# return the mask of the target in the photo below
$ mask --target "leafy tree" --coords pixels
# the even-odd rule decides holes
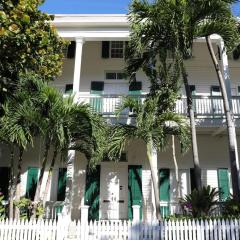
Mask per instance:
[[[62,50],[64,46],[64,42],[58,35],[51,23],[53,17],[41,12],[38,8],[42,3],[42,0],[5,0],[0,2],[0,84],[0,92],[1,96],[12,94],[17,87],[22,74],[29,72],[33,72],[39,74],[43,80],[50,81],[60,74],[61,70],[62,60],[63,55]]]
[[[161,219],[160,207],[159,186],[156,170],[153,163],[153,153],[166,147],[170,135],[174,135],[177,136],[180,142],[185,149],[187,149],[189,140],[188,136],[189,130],[187,120],[183,117],[166,108],[162,109],[161,101],[162,102],[166,101],[165,96],[165,92],[163,89],[162,92],[157,95],[147,97],[143,103],[137,99],[129,97],[125,98],[122,105],[118,110],[118,115],[125,109],[131,109],[134,113],[135,119],[134,124],[130,125],[125,124],[123,125],[117,125],[112,128],[112,132],[110,135],[108,154],[111,159],[120,159],[121,153],[125,148],[128,142],[135,139],[140,139],[146,144],[147,150],[147,155],[150,166],[152,183],[153,183],[154,195],[156,207],[156,215],[157,219]],[[164,89],[168,91],[168,88]],[[171,104],[167,105],[171,107]]]

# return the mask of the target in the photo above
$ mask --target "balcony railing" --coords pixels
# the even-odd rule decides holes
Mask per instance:
[[[91,105],[92,109],[104,116],[114,116],[116,111],[123,101],[123,96],[115,95],[78,95],[77,97],[79,102],[87,103]],[[196,117],[199,118],[224,118],[224,110],[223,101],[221,96],[193,96],[193,105]],[[187,115],[187,98],[183,97],[177,100],[176,105],[175,111],[180,114]],[[240,118],[240,96],[234,96],[232,99],[233,114],[234,112],[235,117]],[[144,101],[145,97],[144,95],[134,96],[134,97],[139,99],[140,101]],[[126,110],[122,112],[122,116],[127,116],[130,112]]]

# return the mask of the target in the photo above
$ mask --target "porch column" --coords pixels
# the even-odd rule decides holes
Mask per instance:
[[[73,187],[74,169],[74,162],[76,153],[75,150],[69,150],[68,152],[67,169],[67,177],[66,188],[65,205],[64,203],[65,209],[65,213],[69,219],[70,218],[71,218],[72,200]]]
[[[75,60],[74,68],[73,85],[73,93],[78,93],[80,90],[80,84],[81,72],[82,54],[83,45],[85,41],[84,38],[78,38],[74,41],[76,41]]]
[[[158,165],[157,156],[157,152],[155,148],[153,148],[152,151],[152,160],[155,172],[154,170],[154,173],[155,177],[157,180],[158,185],[159,187],[158,172]],[[155,205],[156,207],[154,195],[153,183],[152,185],[152,197],[153,209],[152,213],[153,211],[152,219],[155,219],[156,217],[156,210]]]

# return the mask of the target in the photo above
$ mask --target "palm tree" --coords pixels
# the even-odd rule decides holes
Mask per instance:
[[[149,59],[157,57],[157,61],[162,60],[160,54],[163,48],[174,56],[178,56],[182,60],[191,57],[192,53],[193,40],[200,37],[205,37],[207,41],[208,46],[219,80],[221,76],[217,62],[213,60],[214,53],[211,49],[210,35],[217,34],[221,36],[229,50],[239,41],[239,37],[236,20],[232,16],[230,6],[235,0],[221,0],[217,1],[213,0],[207,0],[192,1],[182,0],[174,1],[158,0],[152,3],[145,1],[134,1],[131,7],[129,17],[132,29],[131,40],[129,45],[130,51],[128,69],[131,71],[149,63]],[[239,191],[237,161],[236,139],[233,118],[229,109],[227,101],[227,97],[224,93],[226,88],[221,80],[220,85],[222,92],[228,128],[230,160],[234,195],[239,199]],[[201,172],[198,158],[197,143],[194,115],[191,93],[188,82],[188,76],[183,61],[179,61],[182,71],[182,75],[187,97],[188,111],[190,119],[192,138],[193,157],[195,172],[195,177],[198,188],[201,188]],[[137,50],[137,54],[133,52]]]
[[[54,127],[54,135],[51,143],[54,147],[53,157],[52,158],[48,173],[48,176],[43,199],[46,200],[46,197],[49,190],[52,170],[55,164],[56,158],[59,152],[64,160],[65,153],[67,150],[72,149],[76,150],[84,154],[93,167],[101,158],[101,154],[93,154],[97,149],[99,142],[95,135],[103,128],[100,127],[101,123],[100,117],[96,114],[91,112],[89,105],[83,104],[74,103],[74,96],[70,96],[70,97],[63,99],[63,103],[56,113],[55,118],[56,123]],[[96,127],[94,121],[96,121],[98,127]],[[94,155],[95,155],[95,159],[93,159]]]
[[[239,170],[237,166],[238,156],[237,143],[235,129],[234,116],[230,108],[225,82],[214,52],[210,36],[213,34],[218,34],[223,40],[229,50],[233,49],[239,42],[240,38],[237,21],[233,16],[231,12],[231,4],[235,2],[234,0],[223,0],[215,1],[213,0],[185,1],[180,0],[176,2],[175,11],[173,11],[179,15],[176,18],[176,26],[178,27],[172,30],[177,31],[179,36],[180,47],[179,49],[182,53],[183,58],[187,58],[187,55],[192,52],[192,47],[194,39],[201,37],[205,37],[210,55],[216,72],[222,94],[228,132],[229,158],[230,162],[234,199],[240,200]]]
[[[112,128],[112,132],[110,135],[108,154],[111,159],[120,159],[121,153],[125,148],[128,142],[135,139],[139,139],[146,143],[147,150],[147,155],[151,172],[151,177],[153,185],[156,211],[156,218],[161,220],[160,204],[159,187],[156,169],[153,163],[153,152],[163,149],[166,145],[168,141],[168,136],[175,135],[179,138],[180,143],[184,146],[188,146],[188,125],[185,118],[171,111],[161,109],[159,113],[159,103],[165,98],[164,94],[160,95],[148,96],[142,104],[137,98],[126,97],[117,111],[118,116],[124,109],[130,109],[134,112],[135,120],[134,119],[135,124],[131,125],[123,124],[125,125],[117,125]]]
[[[178,32],[172,30],[177,28],[176,23],[174,20],[176,17],[170,6],[175,4],[170,1],[157,1],[153,3],[149,3],[148,1],[144,1],[134,0],[130,8],[129,17],[131,25],[130,41],[129,42],[126,49],[126,58],[127,66],[126,71],[128,75],[133,76],[136,72],[138,70],[142,68],[148,77],[151,83],[151,88],[154,92],[159,79],[165,81],[164,76],[154,76],[154,72],[158,71],[159,65],[167,65],[170,56],[170,61],[174,62],[174,67],[177,69],[181,69],[181,73],[187,98],[188,113],[190,121],[192,146],[194,170],[194,174],[197,187],[201,188],[202,185],[201,180],[201,170],[199,160],[196,132],[196,126],[193,105],[192,95],[189,84],[187,73],[184,66],[182,55],[180,51],[181,47]]]
[[[4,115],[1,119],[1,124],[0,135],[4,137],[5,142],[10,146],[11,152],[11,171],[9,193],[10,204],[9,215],[11,219],[13,216],[13,200],[14,194],[16,200],[20,200],[20,190],[22,167],[23,157],[23,153],[29,144],[33,145],[33,138],[34,134],[38,128],[38,122],[39,116],[38,112],[35,108],[31,97],[28,92],[23,90],[24,89],[19,90],[15,93],[14,97],[9,98],[5,103],[4,108]],[[14,151],[15,146],[19,149],[17,168],[17,172],[16,177],[13,177],[14,173],[13,171]]]

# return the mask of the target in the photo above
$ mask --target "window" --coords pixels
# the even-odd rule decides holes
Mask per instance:
[[[72,94],[73,92],[73,84],[66,84],[65,87],[65,94]]]
[[[122,41],[112,41],[111,44],[111,58],[123,58],[124,54],[124,42]]]
[[[122,72],[106,72],[105,78],[107,79],[105,80],[124,80],[125,78],[124,73]]]

